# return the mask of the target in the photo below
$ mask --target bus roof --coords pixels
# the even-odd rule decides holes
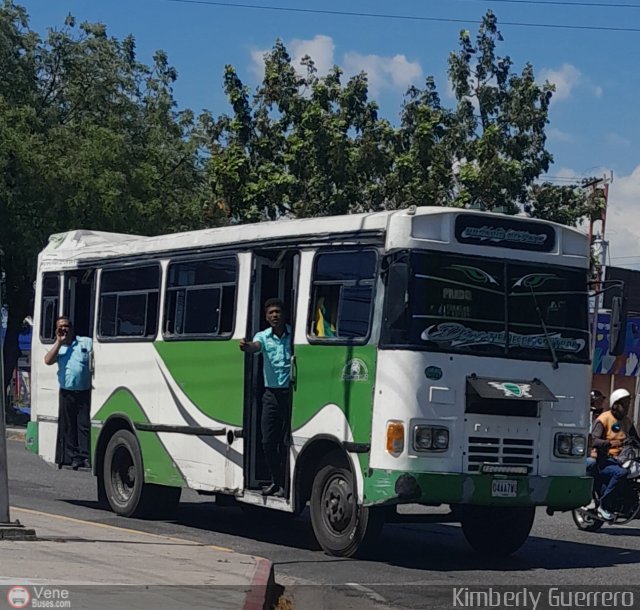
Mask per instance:
[[[448,207],[431,206],[389,211],[303,219],[288,219],[250,224],[239,224],[199,230],[154,236],[143,236],[87,230],[74,230],[50,236],[49,242],[40,255],[40,263],[50,268],[75,266],[83,261],[108,259],[193,249],[223,248],[237,245],[241,248],[253,244],[283,244],[296,239],[298,243],[307,237],[309,242],[332,241],[348,241],[357,235],[366,234],[379,237],[380,243],[392,225],[392,218],[396,217],[399,222],[395,223],[400,233],[405,233],[408,220],[413,217],[460,214],[509,219],[554,226],[557,232],[580,242],[588,239],[584,233],[566,226],[528,218]]]

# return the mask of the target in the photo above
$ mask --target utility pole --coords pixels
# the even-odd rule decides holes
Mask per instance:
[[[4,539],[21,540],[36,540],[35,531],[24,527],[18,521],[10,522],[8,476],[8,463],[6,439],[6,407],[5,403],[6,389],[4,382],[4,340],[0,335],[0,378],[1,382],[0,401],[0,523],[0,541]],[[3,268],[0,264],[0,310],[3,306]],[[3,252],[0,248],[0,262],[2,262]]]
[[[0,395],[0,405],[1,409],[0,426],[0,524],[10,523],[9,506],[8,483],[6,436],[6,407],[5,403],[6,391],[4,380],[4,337],[0,335],[0,380],[2,380],[2,385]],[[0,267],[0,311],[2,311],[3,305],[3,273],[1,265]]]
[[[604,200],[604,204],[598,215],[592,214],[590,218],[589,229],[589,239],[591,246],[591,251],[594,264],[592,280],[595,294],[593,301],[593,312],[591,346],[591,353],[594,354],[597,332],[598,316],[602,301],[602,289],[605,276],[605,271],[608,249],[608,243],[605,239],[606,219],[608,200],[609,186],[613,180],[613,172],[608,176],[591,180],[583,184],[583,189],[590,189],[590,197],[594,198],[600,195]],[[598,232],[594,225],[598,222],[602,223]]]

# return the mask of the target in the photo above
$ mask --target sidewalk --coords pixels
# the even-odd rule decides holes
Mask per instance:
[[[261,610],[269,606],[269,598],[273,591],[273,565],[266,559],[240,554],[225,548],[201,544],[187,540],[157,535],[20,508],[11,508],[11,518],[36,531],[37,541],[0,540],[0,597],[16,596],[14,607],[38,607],[37,602],[68,601],[68,605],[43,605],[39,607],[98,608],[174,609],[178,608],[228,610]],[[29,600],[25,605],[20,605],[26,596]]]

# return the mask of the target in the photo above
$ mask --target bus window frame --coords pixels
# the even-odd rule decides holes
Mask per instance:
[[[388,304],[388,293],[385,292],[385,299],[383,307],[383,318],[379,346],[383,350],[408,350],[418,352],[425,352],[453,356],[467,356],[487,358],[503,358],[507,360],[538,362],[551,362],[552,360],[546,350],[540,350],[538,354],[533,350],[525,354],[519,354],[515,355],[511,353],[499,354],[483,354],[433,349],[426,345],[412,345],[387,341],[385,337],[385,320]],[[502,264],[506,270],[509,265],[518,265],[535,267],[538,263],[534,261],[519,259],[507,259],[495,256],[489,256],[481,255],[482,260]],[[545,269],[554,269],[587,274],[587,270],[582,268],[551,261],[544,265]],[[576,360],[568,359],[561,359],[559,364],[568,365],[591,365],[592,359],[587,349],[587,356]],[[505,291],[505,333],[511,328],[507,311],[509,294]],[[552,326],[551,329],[572,330],[589,334],[589,327],[588,322],[586,329]],[[436,252],[447,255],[460,256],[458,252],[447,250],[437,250]],[[411,252],[428,253],[432,250],[420,249],[406,249],[410,256]],[[535,322],[530,325],[535,327]],[[409,278],[412,272],[410,269]]]
[[[163,281],[163,270],[160,261],[147,259],[135,264],[113,265],[97,267],[100,271],[99,284],[97,291],[97,312],[95,330],[96,340],[100,343],[130,343],[153,342],[157,339],[161,313],[160,309]],[[101,323],[103,288],[103,276],[105,272],[122,271],[144,268],[146,267],[155,267],[159,270],[158,279],[155,332],[149,335],[141,336],[124,336],[106,337],[101,334]],[[141,289],[106,293],[109,295],[116,295],[147,294],[148,301],[148,293],[153,291]],[[145,310],[145,327],[147,318],[148,308],[148,304]]]
[[[57,271],[47,271],[42,273],[40,299],[40,310],[39,331],[38,333],[41,344],[48,345],[54,344],[56,340],[55,331],[56,321],[60,314],[61,298],[61,289],[63,285],[61,277],[61,272]],[[45,302],[55,301],[56,305],[54,312],[53,323],[53,335],[50,339],[43,336],[43,318],[45,310]],[[43,296],[45,279],[49,276],[55,276],[58,284],[58,292],[56,296]]]
[[[160,329],[163,340],[168,342],[185,341],[199,341],[203,340],[214,341],[230,341],[234,336],[238,315],[237,307],[238,303],[240,263],[237,253],[222,253],[216,254],[171,258],[166,265],[166,279],[162,287],[163,293],[163,299],[162,316]],[[223,333],[173,334],[166,332],[165,325],[167,318],[167,309],[169,301],[169,290],[175,290],[169,287],[169,272],[171,265],[201,261],[210,261],[220,259],[233,259],[235,263],[235,277],[233,283],[193,285],[183,287],[186,294],[190,288],[217,287],[221,289],[220,299],[222,302],[222,287],[234,285],[235,289],[233,304],[233,315],[230,333]]]
[[[315,251],[311,264],[311,272],[309,288],[309,304],[306,325],[306,334],[308,343],[312,345],[328,345],[339,346],[362,345],[368,344],[372,337],[375,308],[380,272],[380,266],[381,256],[377,248],[368,245],[362,248],[319,249]],[[341,296],[344,286],[361,286],[358,281],[351,280],[347,282],[315,281],[316,267],[318,257],[327,254],[346,254],[355,252],[372,252],[375,258],[374,265],[374,273],[371,279],[366,281],[371,281],[371,296],[366,336],[356,338],[326,337],[319,337],[310,333],[311,323],[314,319],[315,301],[315,288],[319,285],[332,286],[339,285]]]

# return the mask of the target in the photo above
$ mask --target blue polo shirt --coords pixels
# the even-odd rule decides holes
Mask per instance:
[[[260,351],[263,355],[263,361],[264,383],[267,388],[289,388],[291,365],[291,327],[287,324],[282,337],[278,337],[271,328],[259,332],[254,336],[253,341],[260,344]]]
[[[91,386],[91,370],[90,370],[92,346],[92,340],[86,337],[76,336],[73,342],[69,345],[63,344],[60,348],[57,359],[58,367],[58,381],[61,389],[77,391],[88,390]]]

